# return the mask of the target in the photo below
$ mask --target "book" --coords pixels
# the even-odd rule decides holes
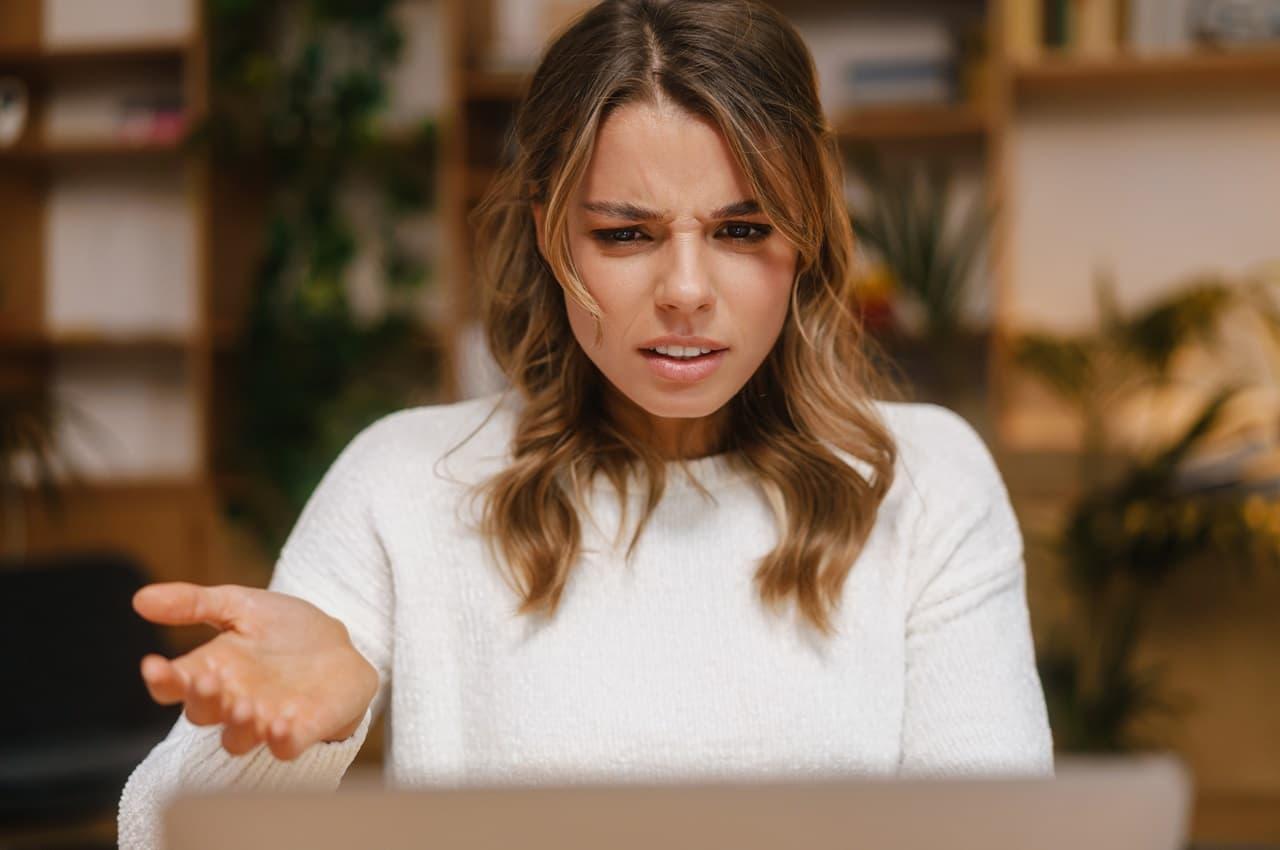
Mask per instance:
[[[815,15],[796,18],[793,22],[813,55],[818,80],[819,96],[827,115],[836,115],[848,109],[873,104],[935,102],[951,100],[956,95],[957,42],[942,16],[932,15],[866,12],[857,14]]]
[[[1073,10],[1070,17],[1075,29],[1071,34],[1071,46],[1074,53],[1084,56],[1099,57],[1114,55],[1118,49],[1119,4],[1118,0],[1073,0]]]
[[[1009,59],[1015,62],[1031,62],[1040,56],[1042,43],[1043,0],[1003,0],[1001,7],[1002,17],[1001,22],[1005,52]]]

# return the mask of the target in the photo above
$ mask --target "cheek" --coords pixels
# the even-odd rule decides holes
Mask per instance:
[[[784,324],[788,310],[793,282],[792,269],[771,263],[765,270],[758,269],[754,284],[739,291],[735,301],[735,312],[746,319],[749,326],[759,331],[765,342],[771,344],[772,339]]]
[[[583,350],[592,353],[596,347],[596,323],[589,312],[566,293],[565,300],[568,320],[575,337]]]
[[[602,332],[602,339],[598,346],[596,340],[596,321],[585,307],[579,304],[566,293],[565,300],[570,324],[584,350],[596,355],[613,348],[618,342],[618,338],[633,316],[643,309],[646,293],[643,270],[636,266],[616,261],[604,261],[574,245],[575,262],[584,285],[601,312],[599,326]]]

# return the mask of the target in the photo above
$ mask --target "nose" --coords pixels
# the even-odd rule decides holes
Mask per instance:
[[[662,309],[674,312],[688,313],[709,310],[715,301],[715,294],[703,253],[705,249],[697,235],[689,234],[671,240],[672,261],[660,278],[655,293],[656,304]]]

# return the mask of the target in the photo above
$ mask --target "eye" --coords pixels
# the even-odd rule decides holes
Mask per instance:
[[[644,236],[639,230],[633,229],[607,229],[601,230],[591,231],[594,238],[607,245],[624,244],[637,241],[637,236]]]
[[[732,241],[743,243],[753,243],[761,241],[769,235],[773,229],[769,226],[743,222],[731,222],[725,225],[724,229]]]

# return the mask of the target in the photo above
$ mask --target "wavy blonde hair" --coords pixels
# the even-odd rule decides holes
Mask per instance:
[[[627,561],[665,488],[666,459],[607,419],[603,400],[604,379],[577,342],[567,321],[566,293],[599,319],[601,312],[574,267],[567,236],[567,207],[582,180],[598,131],[613,110],[626,103],[669,101],[716,124],[726,138],[762,209],[782,235],[798,247],[797,271],[784,328],[763,365],[729,402],[726,450],[730,464],[753,475],[769,501],[779,529],[779,543],[759,564],[754,579],[763,603],[775,611],[790,598],[817,631],[830,636],[842,586],[871,532],[881,503],[893,480],[897,447],[871,402],[874,397],[900,397],[898,387],[874,366],[855,307],[851,274],[854,240],[845,202],[841,151],[819,103],[813,60],[795,29],[777,12],[756,0],[605,0],[584,13],[547,46],[514,122],[513,159],[498,175],[470,220],[477,238],[486,338],[492,355],[524,402],[515,425],[509,465],[473,492],[485,500],[479,528],[521,601],[518,613],[554,614],[580,549],[582,493],[593,477],[602,472],[617,490],[624,512],[629,477],[648,482],[648,497],[626,553]],[[538,251],[532,204],[544,204],[547,258]]]

